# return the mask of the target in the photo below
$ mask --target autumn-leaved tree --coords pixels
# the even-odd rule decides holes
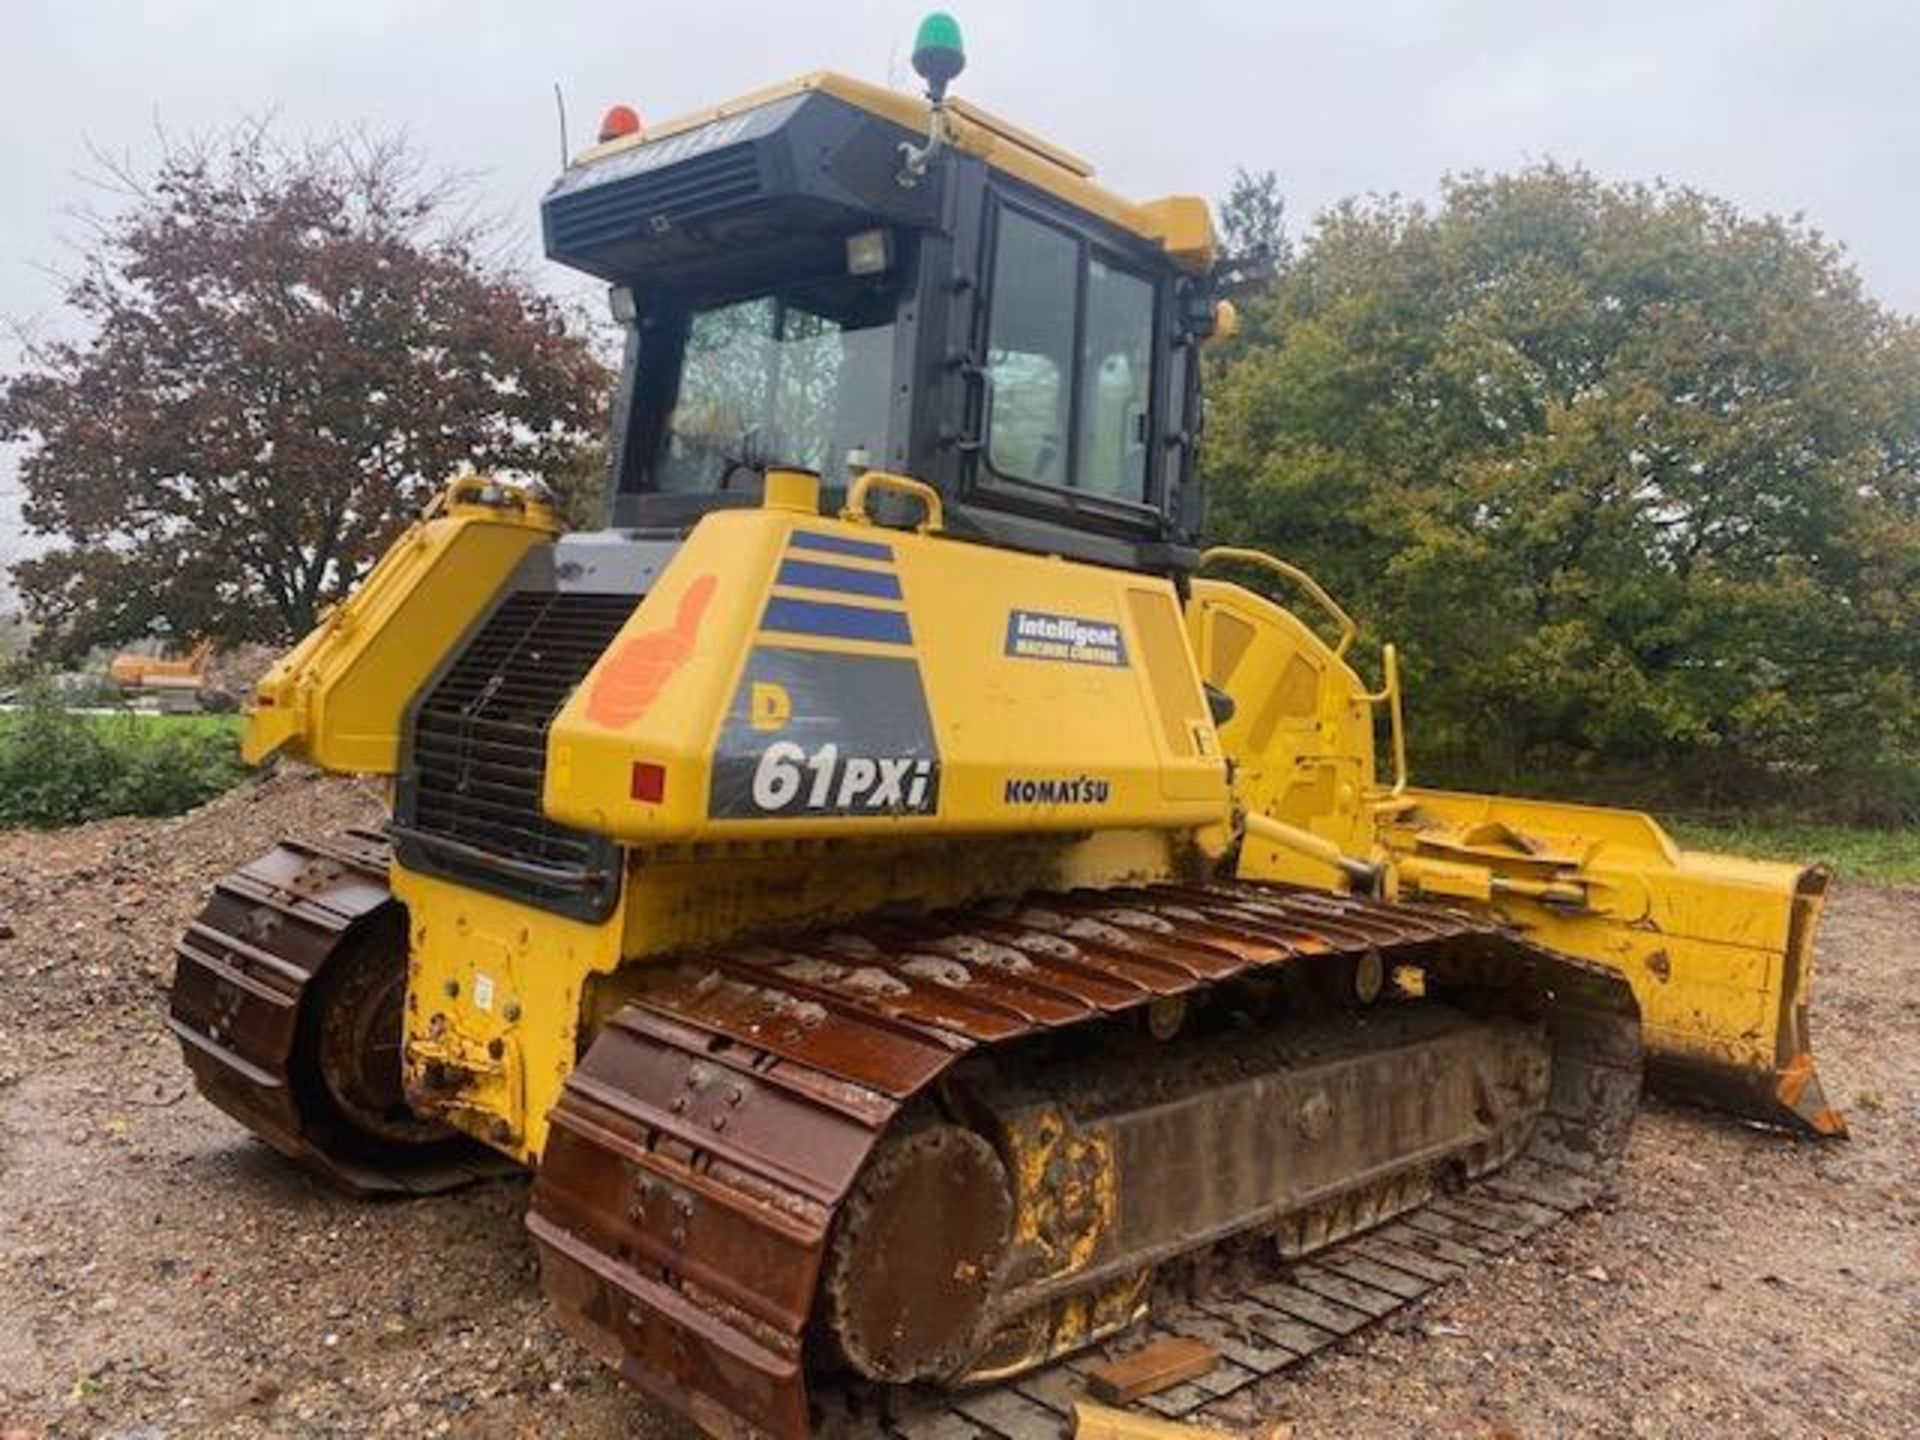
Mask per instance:
[[[83,338],[30,347],[27,365],[0,384],[0,436],[24,442],[25,520],[58,544],[14,569],[28,611],[53,645],[70,651],[150,633],[280,641],[308,630],[320,609],[350,589],[413,511],[453,474],[471,468],[526,476],[579,477],[605,417],[607,374],[589,339],[571,329],[561,308],[485,254],[486,227],[470,222],[459,184],[430,180],[404,144],[352,136],[292,146],[258,123],[210,142],[170,146],[150,176],[114,167],[122,204],[98,221],[66,296]]]
[[[1264,299],[1246,306],[1246,333],[1215,377],[1207,450],[1219,537],[1255,540],[1307,564],[1408,655],[1413,742],[1427,778],[1618,794],[1642,788],[1690,803],[1806,803],[1890,816],[1920,807],[1920,325],[1873,302],[1837,248],[1799,223],[1750,217],[1693,190],[1603,183],[1581,170],[1543,165],[1514,175],[1453,179],[1433,207],[1393,200],[1347,205],[1324,217]]]

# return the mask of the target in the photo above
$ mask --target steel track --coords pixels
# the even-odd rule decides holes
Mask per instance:
[[[1325,1238],[1384,1219],[1389,1227],[1228,1293],[1173,1304],[1154,1323],[1218,1343],[1228,1362],[1207,1379],[1151,1401],[1164,1414],[1191,1414],[1408,1302],[1445,1277],[1588,1201],[1614,1171],[1639,1098],[1638,1020],[1626,984],[1605,969],[1545,953],[1471,916],[1299,890],[1225,884],[1050,895],[908,923],[878,921],[650,968],[643,991],[600,1030],[558,1105],[527,1222],[542,1252],[543,1283],[564,1326],[635,1386],[718,1435],[998,1436],[1018,1440],[1059,1434],[1082,1360],[1067,1360],[990,1389],[931,1395],[809,1379],[821,1261],[842,1204],[880,1138],[961,1060],[1051,1032],[1101,1024],[1174,996],[1196,999],[1229,982],[1376,954],[1391,968],[1417,965],[1433,994],[1493,994],[1545,1021],[1554,1049],[1550,1093],[1517,1161],[1493,1180],[1397,1219],[1404,1203],[1363,1203]]]

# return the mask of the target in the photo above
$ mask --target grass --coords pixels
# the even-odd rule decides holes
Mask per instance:
[[[1877,884],[1920,885],[1920,827],[1878,828],[1794,821],[1700,821],[1674,820],[1666,828],[1687,848],[1713,850],[1767,859],[1827,863],[1841,879]]]
[[[155,734],[172,734],[232,737],[236,746],[244,725],[244,718],[237,713],[200,713],[170,714],[130,711],[119,714],[81,717],[92,722],[104,732],[103,737],[115,744],[116,731],[121,743],[140,744]]]
[[[190,713],[178,714],[127,711],[113,714],[86,714],[68,712],[72,720],[84,725],[110,747],[122,752],[141,749],[168,735],[200,737],[231,737],[236,747],[244,722],[239,714]],[[28,721],[28,710],[0,712],[0,744],[6,744]]]

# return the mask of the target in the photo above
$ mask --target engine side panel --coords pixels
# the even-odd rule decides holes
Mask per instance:
[[[1371,711],[1358,675],[1301,620],[1283,607],[1239,585],[1201,578],[1194,582],[1186,619],[1205,682],[1232,700],[1234,714],[1219,727],[1223,747],[1233,761],[1235,798],[1239,805],[1330,842],[1349,855],[1365,858],[1372,846],[1370,801],[1376,784]],[[1250,876],[1337,888],[1344,883],[1338,871],[1321,861],[1249,834],[1242,845],[1241,869]]]
[[[1226,819],[1226,772],[1170,583],[1151,577],[766,508],[708,515],[552,724],[544,796],[546,813],[562,822],[638,845],[734,838],[1193,829]]]

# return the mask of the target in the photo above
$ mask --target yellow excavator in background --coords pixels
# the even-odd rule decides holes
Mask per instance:
[[[198,710],[208,687],[208,664],[214,651],[211,639],[201,639],[183,653],[168,654],[165,649],[149,642],[147,648],[157,649],[160,653],[143,653],[143,648],[132,648],[115,655],[109,663],[108,680],[129,697],[154,697],[168,710]]]
[[[1805,1022],[1822,872],[1682,852],[1646,816],[1413,788],[1393,651],[1376,690],[1347,663],[1355,626],[1305,574],[1259,552],[1199,549],[1200,349],[1221,325],[1208,209],[1191,196],[1134,203],[1098,186],[1086,162],[946,93],[962,65],[957,27],[936,15],[915,45],[925,101],[822,72],[647,130],[622,106],[544,200],[548,254],[608,282],[627,348],[613,415],[607,528],[566,534],[540,487],[461,478],[253,694],[245,748],[393,781],[386,830],[286,843],[224,880],[179,945],[170,1020],[203,1092],[274,1146],[352,1191],[425,1193],[516,1163],[536,1170],[528,1221],[561,1323],[627,1380],[715,1436],[1057,1436],[1091,1348],[1166,1331],[1206,1340],[1222,1365],[1150,1401],[1162,1415],[1196,1414],[1588,1202],[1617,1168],[1643,1071],[1744,1116],[1827,1135],[1843,1129],[1815,1081]],[[1234,566],[1301,588],[1336,637],[1224,573]],[[1375,725],[1383,714],[1393,759],[1376,774]]]

